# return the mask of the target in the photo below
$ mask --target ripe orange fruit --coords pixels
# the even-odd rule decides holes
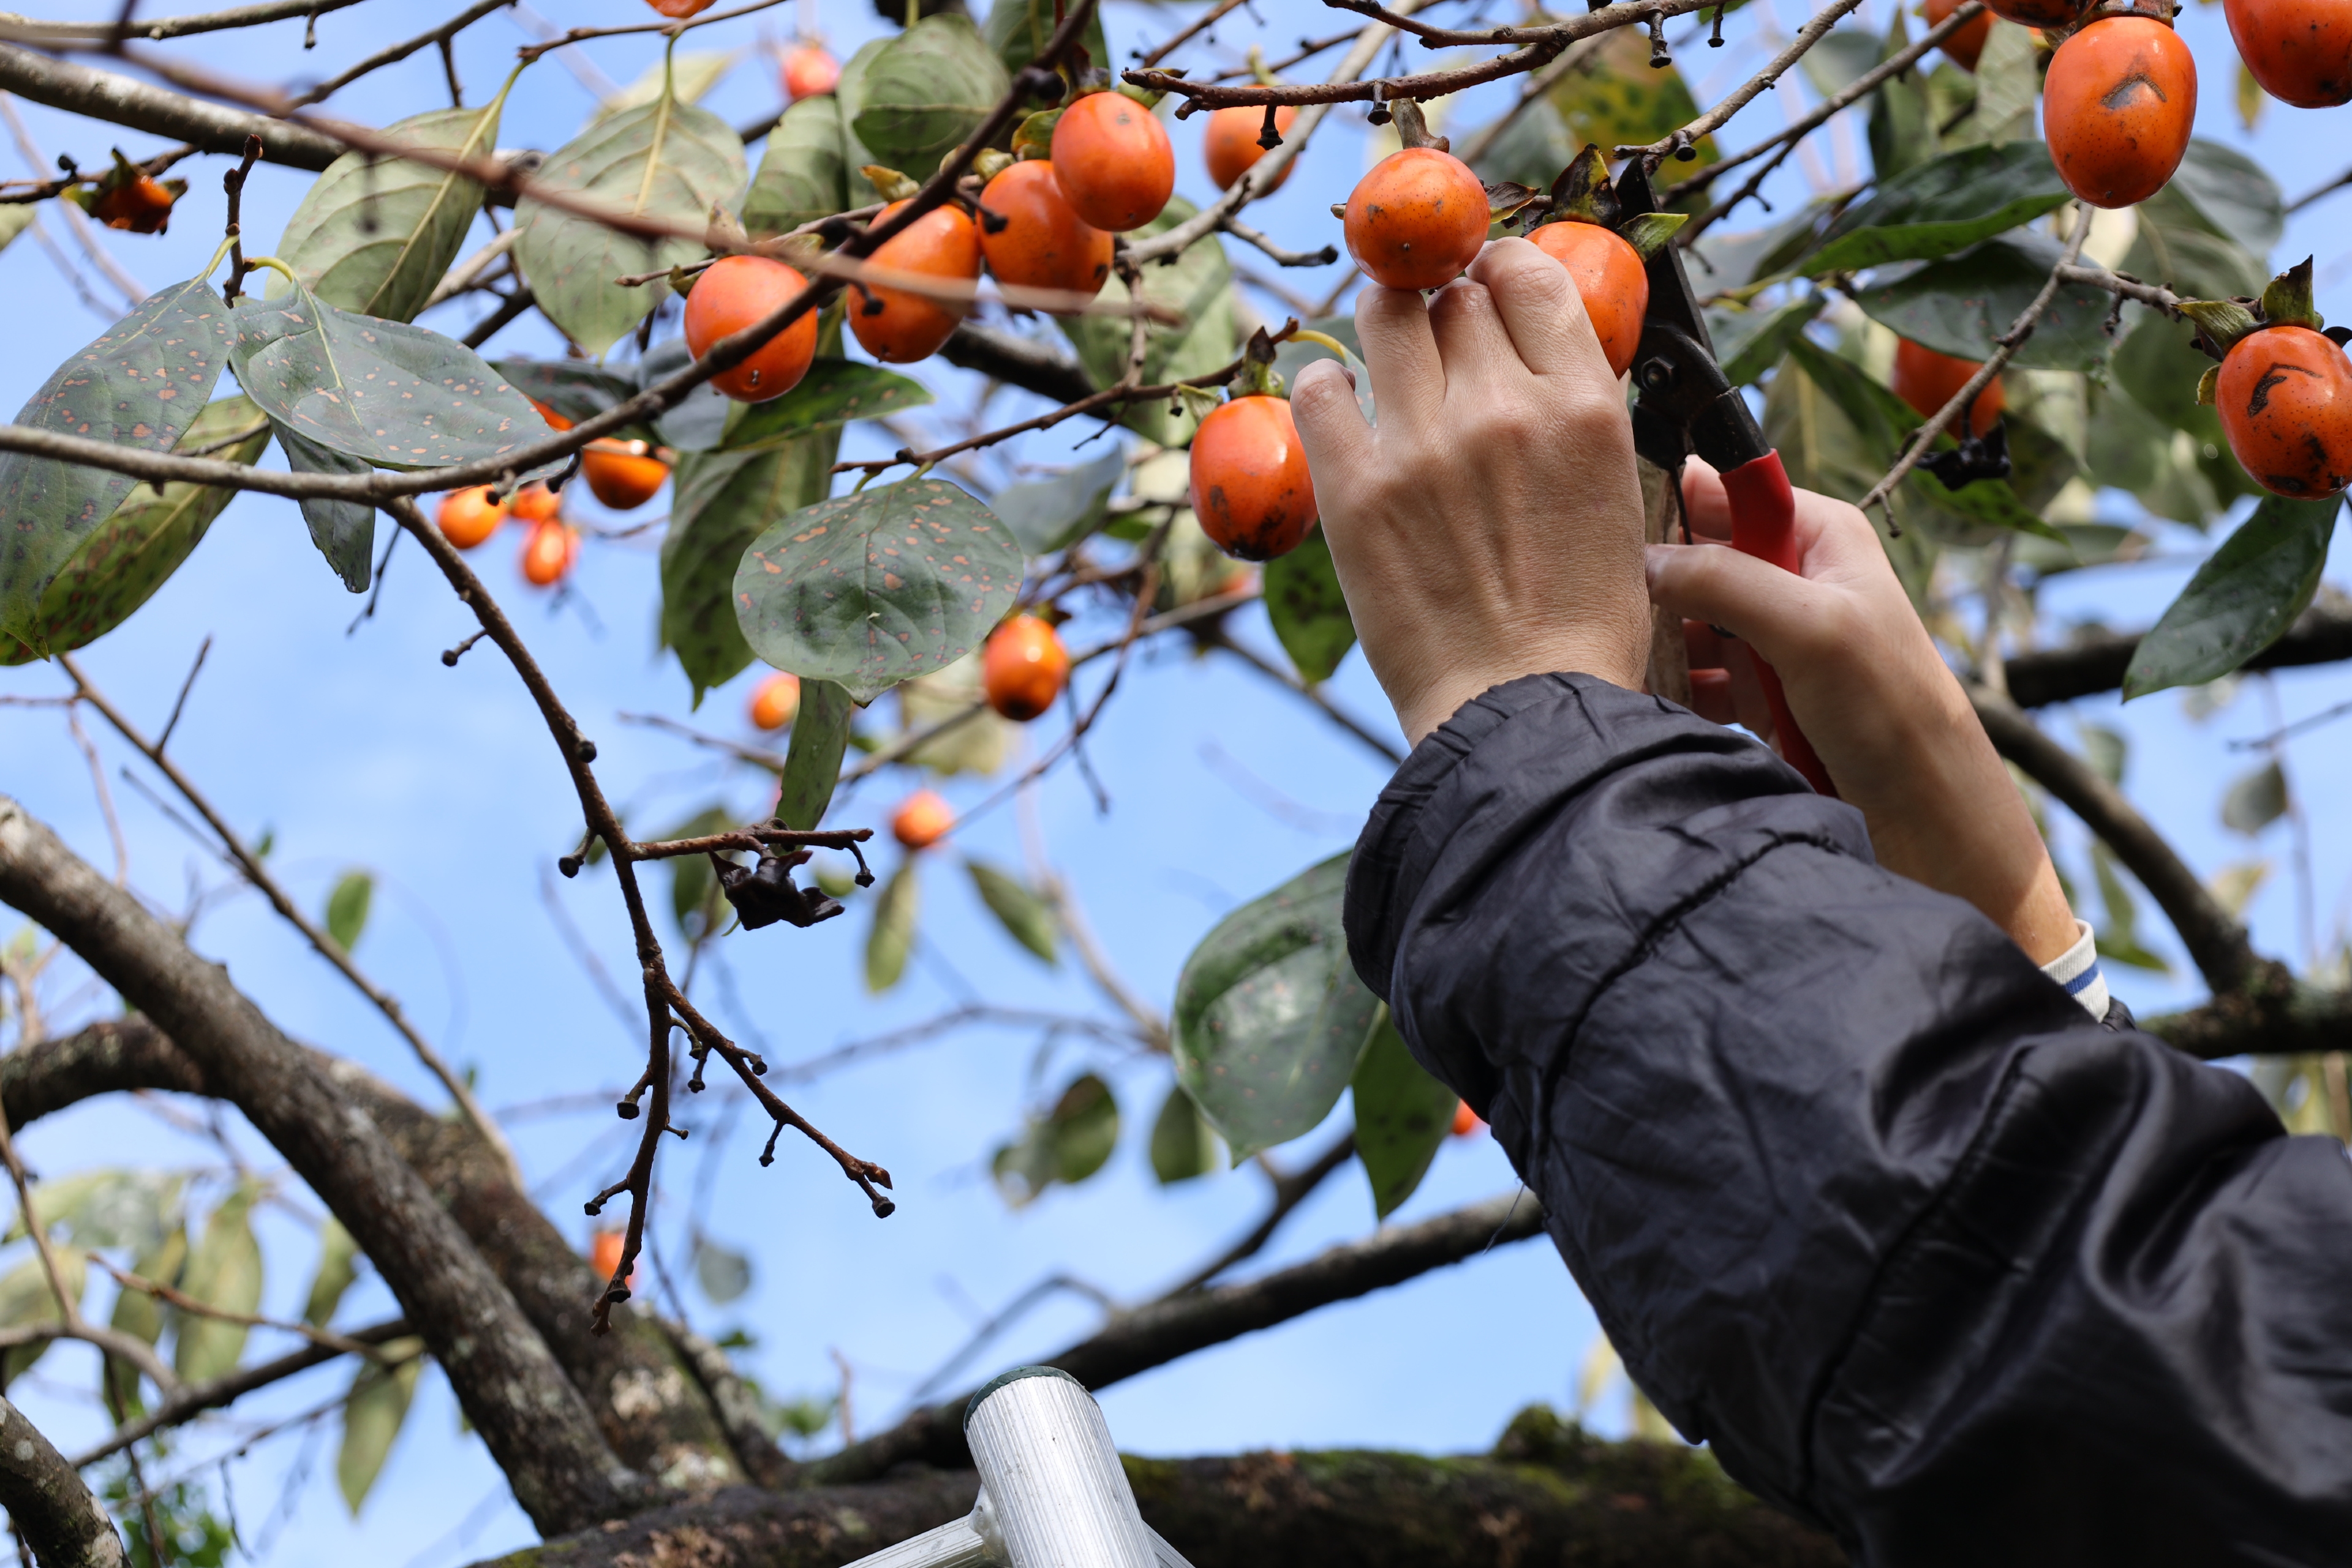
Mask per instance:
[[[89,209],[91,216],[110,228],[143,234],[165,233],[175,197],[172,191],[150,176],[140,175],[97,194]]]
[[[1064,195],[1076,214],[1091,226],[1115,234],[1139,228],[1159,216],[1173,191],[1175,170],[1172,148],[1166,132],[1150,109],[1116,91],[1095,91],[1063,110],[1051,138],[1051,161]]]
[[[908,850],[919,850],[928,847],[945,835],[954,826],[954,814],[946,801],[931,789],[921,789],[907,798],[893,815],[889,826],[895,838]]]
[[[1071,668],[1068,654],[1054,627],[1038,616],[1024,614],[1006,620],[988,637],[983,655],[983,685],[988,702],[996,712],[1008,719],[1024,723],[1045,712],[1060,694]]]
[[[699,360],[719,341],[761,321],[807,289],[807,279],[793,268],[771,258],[748,255],[722,258],[699,275],[688,297],[682,326],[689,352]],[[818,334],[817,313],[811,310],[736,366],[711,378],[710,384],[730,398],[748,403],[763,402],[782,395],[799,383],[814,359]]]
[[[1486,1123],[1469,1108],[1465,1101],[1457,1100],[1451,1128],[1452,1135],[1458,1138],[1471,1136],[1485,1127]]]
[[[617,1230],[598,1230],[592,1237],[590,1258],[591,1266],[602,1280],[609,1281],[620,1267],[625,1240],[624,1233]],[[633,1284],[635,1272],[633,1268],[625,1286]]]
[[[2178,167],[2189,143],[2197,101],[2197,74],[2190,50],[2169,26],[2145,16],[2103,17],[2076,32],[2057,48],[2044,80],[2043,130],[2061,178],[2076,195],[2095,207],[2116,208],[2137,204],[2163,187]]]
[[[1947,355],[1907,340],[1898,340],[1891,389],[1923,417],[1931,416],[1944,406],[1979,370],[1979,363]],[[1968,412],[1969,432],[1980,436],[1988,432],[2005,408],[2005,394],[2000,380],[1997,376],[1978,395]],[[1954,429],[1955,437],[1963,433]]]
[[[1439,287],[1459,275],[1482,248],[1490,222],[1487,198],[1479,178],[1461,161],[1433,148],[1412,148],[1391,154],[1369,172],[1351,193],[1343,222],[1348,251],[1369,278],[1389,288],[1422,289]]]
[[[801,697],[799,678],[787,672],[775,672],[764,679],[755,689],[749,709],[751,721],[759,730],[773,732],[792,723],[797,714]]]
[[[1986,0],[1987,8],[1995,16],[2032,28],[2063,27],[2073,23],[2086,9],[2086,0]],[[1935,10],[1931,0],[1929,14],[1930,24],[1948,14],[1957,5],[1947,5],[1943,11]],[[1962,37],[1977,29],[1962,28]],[[1979,45],[1980,48],[1983,34],[1979,33]],[[1944,47],[1948,50],[1951,40]]]
[[[458,550],[470,550],[481,544],[496,531],[508,514],[507,505],[490,500],[489,486],[470,487],[446,494],[437,510],[436,523],[446,539]]]
[[[1570,273],[1613,375],[1624,375],[1635,353],[1648,303],[1649,287],[1643,262],[1628,241],[1599,224],[1568,220],[1540,226],[1527,237],[1540,249],[1563,264]]]
[[[1230,188],[1234,182],[1269,151],[1259,143],[1264,126],[1264,109],[1235,105],[1212,112],[1204,135],[1204,155],[1209,175],[1220,193]],[[1286,135],[1297,116],[1297,108],[1286,105],[1276,110],[1276,132]],[[1279,190],[1297,165],[1295,160],[1275,182],[1272,190]]]
[[[1990,14],[1982,14],[1945,38],[1939,47],[1946,56],[1964,70],[1973,72],[1990,35],[1993,16]],[[1927,0],[1926,21],[1931,28],[1946,20],[1961,5],[1961,0]]]
[[[573,422],[540,400],[530,399],[532,405],[552,430],[559,432],[569,430]]]
[[[1191,446],[1191,500],[1202,529],[1222,550],[1243,560],[1265,561],[1296,549],[1318,516],[1311,476],[1287,400],[1262,394],[1232,400],[1212,411],[1202,422]]]
[[[969,303],[881,286],[852,283],[845,293],[847,321],[857,341],[880,362],[903,363],[923,360],[937,352],[969,311]],[[978,279],[982,263],[978,227],[960,208],[950,205],[933,209],[880,247],[868,259],[877,267],[945,279],[970,281]],[[887,222],[908,205],[902,201],[887,206],[875,221]]]
[[[533,523],[526,538],[520,563],[525,580],[536,586],[546,587],[556,584],[568,573],[576,559],[579,544],[578,532],[560,521],[549,521]]]
[[[552,520],[560,515],[562,503],[560,496],[542,482],[535,481],[522,487],[509,499],[508,509],[514,517],[526,523],[535,524]]]
[[[2252,478],[2274,494],[2314,499],[2334,494],[2352,481],[2352,366],[2344,350],[2317,331],[2298,325],[2277,325],[2255,331],[2233,345],[2221,364],[2215,387],[2216,407],[2232,452]]]
[[[2232,39],[2247,69],[2264,90],[2284,102],[2302,108],[2331,107],[2352,100],[2352,16],[2328,0],[2224,0],[2224,10]]]
[[[979,226],[979,243],[990,271],[1001,283],[1093,296],[1108,277],[1114,248],[1113,236],[1081,218],[1063,194],[1052,162],[1032,159],[1012,164],[991,180],[980,199],[984,219]],[[1004,220],[1002,228],[992,231],[990,216]]]
[[[582,455],[582,475],[598,501],[616,510],[632,510],[650,500],[668,479],[671,466],[650,450],[646,443],[602,440],[591,443]]]
[[[658,14],[676,19],[689,18],[707,9],[716,0],[646,0]]]
[[[781,71],[782,87],[789,101],[796,102],[804,98],[834,92],[840,75],[840,65],[822,45],[803,44],[794,47],[785,56]]]

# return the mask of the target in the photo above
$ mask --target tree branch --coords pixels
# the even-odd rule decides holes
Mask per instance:
[[[1758,95],[1775,85],[1789,68],[1796,65],[1843,16],[1858,7],[1862,0],[1833,0],[1811,17],[1784,51],[1727,96],[1690,122],[1650,145],[1615,148],[1616,156],[1642,156],[1647,170],[1654,171],[1664,160],[1691,147],[1725,124]]]
[[[89,67],[52,58],[13,44],[0,43],[0,89],[48,107],[189,143],[207,153],[240,154],[249,134],[262,137],[267,162],[321,173],[346,150],[340,142],[311,129],[244,110],[226,108]],[[289,14],[309,15],[308,6]]]
[[[213,12],[135,21],[124,33],[120,24],[61,22],[0,13],[0,37],[28,44],[112,43],[120,36],[152,42],[210,32],[242,28],[300,17],[311,19],[358,4],[360,0],[269,0],[257,4]]]
[[[2143,635],[2100,632],[2086,634],[2067,647],[2011,655],[2004,664],[2011,697],[2020,707],[2031,709],[2117,690]],[[2308,608],[2278,640],[2240,667],[2248,672],[2352,660],[2352,607],[2322,603]]]
[[[122,1568],[128,1560],[110,1515],[73,1468],[11,1402],[0,1397],[0,1504],[41,1568]]]
[[[1080,401],[1097,390],[1082,365],[1072,356],[1055,350],[1048,344],[967,321],[958,327],[940,351],[940,357],[952,364],[1066,405]]]

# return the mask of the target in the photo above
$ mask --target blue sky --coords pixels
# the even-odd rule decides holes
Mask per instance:
[[[383,888],[359,956],[500,1108],[619,1088],[638,1070],[641,1026],[615,1020],[556,931],[541,889],[577,832],[577,811],[551,745],[493,648],[439,662],[472,624],[412,547],[394,558],[377,616],[346,635],[357,607],[310,546],[291,502],[244,497],[140,616],[85,655],[92,678],[152,729],[201,642],[215,641],[173,750],[247,837],[274,829],[277,870],[314,910],[346,868],[373,870]],[[828,1392],[847,1361],[858,1427],[872,1430],[988,1310],[1058,1269],[1128,1300],[1147,1296],[1255,1220],[1265,1184],[1248,1171],[1159,1190],[1141,1143],[1170,1076],[1164,1062],[1021,1030],[968,1029],[795,1089],[789,1098],[835,1137],[898,1174],[899,1212],[878,1223],[820,1154],[787,1137],[772,1168],[754,1163],[763,1129],[741,1119],[723,1143],[704,1131],[664,1155],[660,1238],[697,1326],[755,1333],[749,1367],[778,1393]],[[1118,967],[1163,1006],[1186,952],[1222,913],[1349,842],[1387,764],[1237,662],[1165,646],[1141,659],[1087,742],[1109,809],[1066,766],[1039,788],[1036,820]],[[1525,1245],[1186,1361],[1110,1390],[1104,1402],[1123,1445],[1153,1454],[1313,1444],[1480,1448],[1524,1403],[1570,1403],[1594,1331],[1590,1314],[1549,1249]],[[648,541],[590,547],[571,604],[524,588],[506,534],[476,559],[599,746],[604,787],[647,829],[719,800],[747,817],[767,804],[757,780],[617,714],[656,712],[741,738],[749,674],[689,714],[686,682],[653,648],[656,566]],[[859,982],[864,911],[808,932],[777,929],[726,939],[719,1015],[783,1063],[974,1000],[1102,1015],[1083,978],[1038,964],[996,927],[950,857],[924,865],[923,949],[898,991],[870,1000]],[[331,1446],[304,1469],[300,1437],[268,1442],[229,1470],[240,1524],[273,1563],[358,1562],[442,1568],[530,1538],[440,1384],[429,1376],[388,1472],[356,1525],[332,1489]],[[2299,957],[2285,826],[2252,847],[2218,824],[2221,788],[2252,763],[2224,744],[2270,727],[2265,695],[2252,683],[2219,717],[2194,722],[2177,696],[2079,706],[2133,740],[2129,790],[2201,871],[2259,853],[2281,862],[2251,911],[2265,949]],[[439,1103],[396,1035],[248,894],[210,907],[194,937],[284,1026]],[[1112,1079],[1127,1119],[1120,1150],[1101,1177],[1015,1213],[994,1194],[985,1161],[1030,1108],[1087,1065]],[[110,853],[87,769],[54,710],[0,708],[0,784],[102,865]],[[0,297],[15,301],[0,395],[13,407],[100,326],[28,236],[0,255]],[[42,1123],[24,1142],[44,1173],[122,1162],[222,1172],[220,1149],[131,1102],[110,1102]],[[416,7],[376,5],[321,17],[318,54],[303,56],[299,24],[174,48],[255,80],[323,75],[425,23]],[[511,1130],[558,1225],[585,1239],[578,1203],[621,1169],[620,1123],[593,1112],[514,1120]],[[2167,529],[2158,564],[2077,573],[2044,595],[2048,616],[2144,626],[2175,593],[2210,542]],[[125,750],[99,733],[139,888],[170,910],[220,870],[121,776]],[[2255,152],[2292,196],[2338,173],[2318,120],[2273,105],[2255,137],[2239,131],[2227,79],[2206,82],[2200,132]],[[1356,122],[1335,119],[1257,223],[1302,247],[1338,237],[1326,208],[1363,166]],[[195,186],[167,237],[103,237],[110,254],[152,288],[194,272],[217,239],[219,159],[184,164]],[[2316,822],[2314,878],[2323,939],[2337,926],[2352,851],[2325,809],[2352,740],[2338,727],[2297,742],[2289,758]],[[593,100],[552,59],[529,73],[509,106],[501,143],[553,148],[575,132]],[[312,1201],[293,1183],[265,1215],[271,1313],[298,1316],[310,1271]],[[58,1351],[19,1392],[68,1448],[100,1431],[88,1357]],[[1291,1261],[1372,1228],[1369,1192],[1350,1169],[1295,1216],[1265,1261]],[[1507,1166],[1485,1139],[1448,1145],[1403,1220],[1508,1189]],[[335,110],[378,124],[446,100],[430,52],[335,98]],[[755,1262],[751,1292],[722,1309],[699,1297],[682,1267],[688,1217]],[[628,934],[609,875],[588,875],[553,894],[610,969],[626,971]],[[2340,206],[2323,203],[2294,220],[2274,262],[2320,254],[2322,309],[2342,297]],[[503,13],[474,26],[457,51],[470,96],[485,96],[527,35]],[[982,1363],[1046,1352],[1086,1331],[1096,1310],[1068,1296],[1031,1317]],[[262,168],[247,194],[247,233],[267,247],[309,179]],[[114,133],[23,105],[39,150],[99,163]],[[706,102],[739,123],[773,107],[771,68],[751,53]],[[1686,56],[1702,90],[1723,91],[1757,56],[1751,22],[1732,18],[1730,49]],[[2275,702],[2292,719],[2352,697],[2352,680],[2321,670],[2280,677]],[[1192,11],[1119,3],[1108,7],[1116,51],[1160,37]],[[1336,26],[1319,6],[1263,3],[1268,54]],[[1392,733],[1378,689],[1354,655],[1330,685],[1335,701]],[[656,58],[642,37],[584,46],[605,73],[625,83]],[[2160,1009],[2196,994],[2187,975],[2115,977],[2135,1005]],[[1014,814],[999,810],[969,831],[972,851],[1019,865]],[[827,0],[821,21],[843,56],[879,26],[864,8]],[[2208,68],[2230,58],[2218,5],[2181,19]],[[342,1372],[274,1391],[257,1409],[290,1414],[330,1397]],[[1196,121],[1176,125],[1181,193],[1206,200]],[[645,20],[636,0],[593,0],[556,17],[564,26]],[[876,825],[912,780],[883,779],[836,819]],[[239,1426],[191,1431],[173,1466],[235,1448]],[[0,672],[0,694],[54,694],[61,678],[39,666]],[[782,9],[696,35],[696,45],[747,46]],[[1082,430],[1024,442],[1024,462],[1066,461]],[[556,353],[547,330],[528,322],[498,340],[504,352]],[[970,378],[926,370],[952,414],[971,397]],[[1740,146],[1780,122],[1768,100],[1726,138]],[[387,1300],[372,1282],[352,1294],[343,1321],[367,1321]],[[228,1135],[258,1169],[277,1163],[240,1125]],[[1270,650],[1262,612],[1236,616],[1237,634]],[[1242,12],[1218,30],[1234,50],[1256,36]],[[895,438],[855,434],[854,453],[888,451]],[[1494,111],[1493,92],[1455,118],[1473,126]],[[967,805],[992,787],[969,779],[947,787]],[[1772,191],[1802,194],[1793,165]],[[1595,1418],[1622,1430],[1622,1399]],[[157,143],[119,132],[134,158]]]

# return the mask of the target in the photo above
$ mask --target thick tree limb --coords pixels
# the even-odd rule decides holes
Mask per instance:
[[[2218,996],[2197,1008],[2140,1021],[2145,1029],[2183,1052],[2210,1061],[2245,1054],[2297,1055],[2345,1050],[2352,1042],[2352,993],[2298,986],[2276,1001],[2239,994]]]
[[[2064,647],[2016,654],[2004,663],[2011,700],[2021,708],[2034,708],[2117,690],[2142,634],[2091,634]],[[2318,603],[2304,613],[2280,639],[2242,667],[2252,671],[2352,660],[2352,605]]]
[[[134,20],[124,36],[144,41],[159,41],[208,32],[236,29],[297,18],[313,18],[357,4],[360,0],[264,0],[266,2],[207,13]],[[63,22],[0,13],[0,37],[42,45],[105,42],[114,37],[118,24]]]
[[[128,1559],[110,1516],[73,1468],[13,1404],[0,1397],[0,1504],[41,1568],[121,1568]]]
[[[556,1533],[620,1514],[647,1496],[648,1484],[613,1456],[581,1398],[497,1277],[377,1127],[213,964],[201,960],[128,892],[109,883],[12,799],[0,795],[0,898],[47,929],[168,1035],[221,1096],[234,1103],[345,1224],[421,1332],[525,1510],[544,1532]]]
[[[1050,345],[998,330],[966,322],[957,328],[939,353],[948,363],[1064,404],[1080,402],[1097,390],[1082,365],[1073,356],[1055,351]]]
[[[249,134],[262,137],[266,161],[314,172],[322,171],[345,151],[341,143],[315,131],[247,111],[223,107],[116,74],[51,58],[15,45],[0,43],[0,89],[48,107],[190,143],[208,153],[240,153]]]

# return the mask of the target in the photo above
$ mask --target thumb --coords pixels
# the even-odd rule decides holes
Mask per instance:
[[[1832,630],[1831,593],[1803,578],[1724,545],[1651,544],[1644,554],[1651,601],[1670,613],[1731,631],[1774,666],[1801,665]]]

